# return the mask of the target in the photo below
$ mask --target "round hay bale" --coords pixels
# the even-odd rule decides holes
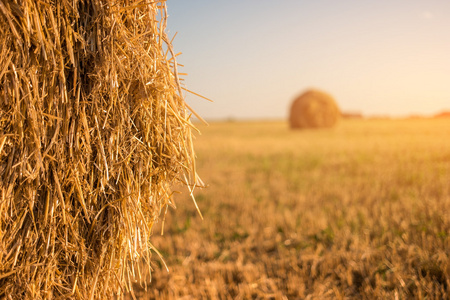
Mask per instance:
[[[307,91],[294,100],[291,107],[289,119],[290,127],[294,129],[309,128],[328,128],[334,126],[340,118],[340,111],[334,99],[327,93],[317,90],[312,89]]]
[[[112,299],[123,292],[132,290],[133,280],[141,275],[143,259],[150,268],[152,226],[171,201],[172,185],[182,182],[192,189],[201,183],[196,174],[189,112],[180,89],[174,52],[165,32],[167,15],[165,1],[137,1],[82,0],[66,1],[43,0],[39,1],[0,1],[0,299]]]

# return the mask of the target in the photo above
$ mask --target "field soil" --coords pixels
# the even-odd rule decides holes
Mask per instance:
[[[187,192],[174,196],[176,209],[169,208],[165,218],[163,236],[161,222],[154,228],[152,242],[163,257],[169,273],[157,253],[153,255],[151,283],[145,288],[136,284],[136,298],[141,299],[450,299],[450,119],[388,120],[344,120],[334,129],[291,131],[286,122],[233,122],[211,123],[209,127],[198,125],[202,134],[197,136],[195,142],[198,159],[198,173],[209,188],[195,190],[195,198],[203,216],[202,220]]]

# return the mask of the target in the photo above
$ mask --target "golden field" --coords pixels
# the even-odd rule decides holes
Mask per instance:
[[[198,159],[198,172],[208,188],[195,190],[196,200],[205,219],[201,219],[187,193],[175,196],[176,209],[169,209],[164,226],[164,235],[160,236],[161,224],[154,228],[152,242],[161,253],[170,271],[166,271],[155,253],[153,257],[152,283],[145,290],[137,285],[136,297],[144,299],[409,299],[449,299],[450,292],[450,119],[388,120],[361,120],[342,120],[335,129],[290,131],[286,122],[219,122],[199,127],[201,133],[194,142]]]

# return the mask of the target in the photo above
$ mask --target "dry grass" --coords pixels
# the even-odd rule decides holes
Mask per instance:
[[[155,246],[164,254],[170,273],[160,264],[154,264],[154,279],[147,293],[140,292],[143,299],[197,299],[201,298],[220,299],[448,299],[450,295],[450,215],[448,211],[450,204],[450,122],[446,120],[343,120],[337,128],[330,130],[291,132],[285,123],[216,123],[201,128],[202,134],[196,141],[200,174],[211,187],[197,192],[197,199],[205,219],[201,221],[193,206],[180,197],[177,210],[168,214],[164,237],[154,237]]]
[[[114,1],[110,0],[62,1],[0,0],[0,281],[0,299],[103,299],[130,289],[132,279],[140,277],[141,267],[137,262],[144,258],[149,263],[151,245],[149,241],[154,221],[170,202],[172,182],[195,184],[196,176],[189,118],[179,85],[174,54],[165,32],[166,10],[165,1]]]

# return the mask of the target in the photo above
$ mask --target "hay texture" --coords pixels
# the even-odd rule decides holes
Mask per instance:
[[[162,211],[171,203],[172,183],[184,182],[191,190],[198,180],[195,170],[189,115],[180,89],[172,47],[166,35],[166,5],[164,1],[61,0],[0,0],[0,284],[0,299],[106,299],[131,289],[132,281],[141,274],[138,262],[144,259],[149,265],[151,245],[149,240],[153,225]]]
[[[294,100],[291,107],[289,119],[290,127],[294,129],[309,128],[327,128],[332,127],[337,123],[340,118],[341,113],[333,97],[322,91],[312,89],[307,91]]]

